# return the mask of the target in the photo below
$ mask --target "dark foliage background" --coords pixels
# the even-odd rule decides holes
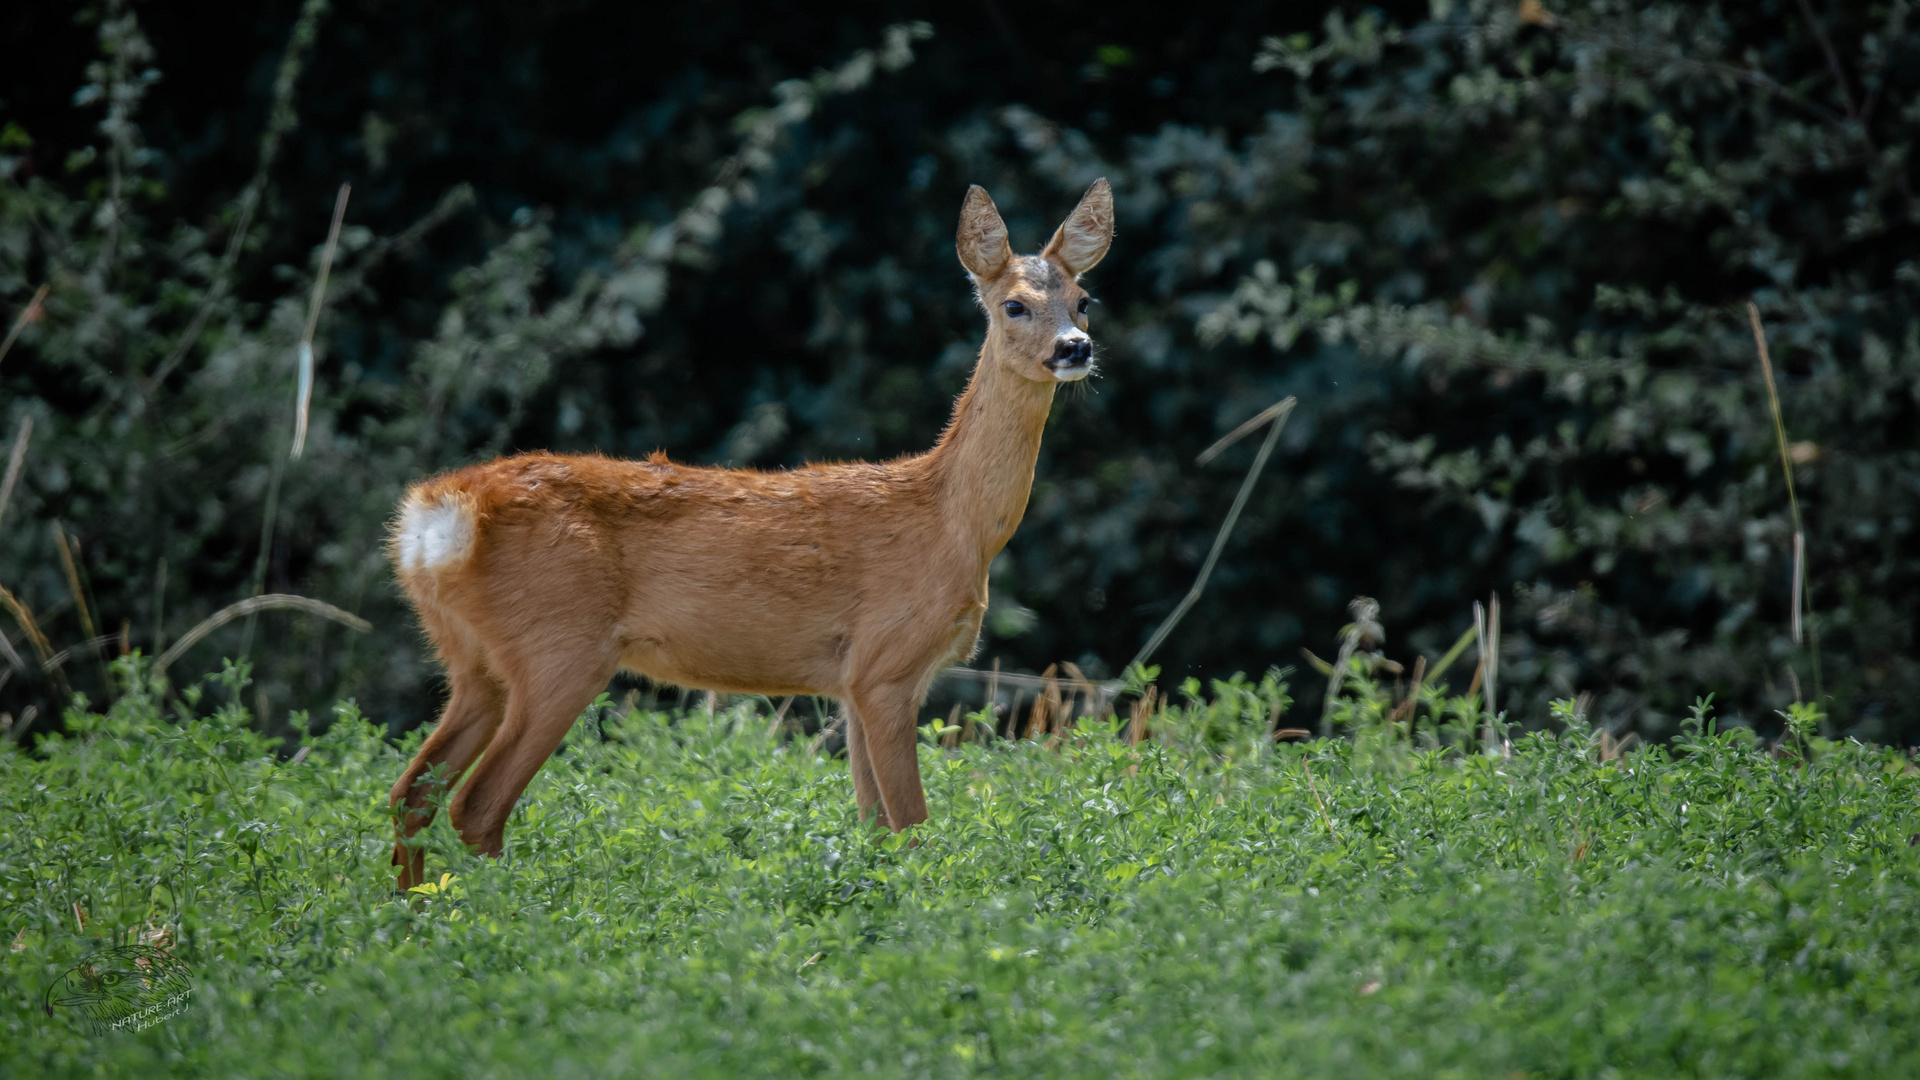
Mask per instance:
[[[1114,179],[1121,234],[1093,277],[1103,376],[1056,407],[1027,521],[996,568],[987,655],[1027,669],[1066,659],[1112,674],[1188,587],[1254,449],[1243,445],[1202,469],[1195,453],[1285,393],[1301,404],[1203,602],[1157,657],[1172,678],[1260,669],[1331,648],[1356,593],[1380,599],[1389,655],[1438,654],[1470,621],[1469,604],[1497,589],[1507,600],[1501,706],[1537,718],[1544,698],[1591,690],[1597,720],[1659,736],[1708,691],[1734,721],[1764,725],[1795,696],[1821,699],[1838,732],[1894,740],[1920,732],[1920,586],[1916,218],[1906,160],[1920,116],[1920,45],[1904,3],[1625,4],[1607,2],[1161,7],[864,5],[828,14],[803,6],[310,2],[299,5],[15,4],[0,15],[11,58],[0,83],[0,310],[10,328],[42,282],[51,292],[0,366],[0,437],[34,424],[18,486],[0,521],[0,582],[37,616],[54,650],[107,638],[50,666],[11,614],[0,711],[46,713],[61,690],[109,691],[92,653],[163,647],[216,608],[263,591],[317,596],[370,619],[370,635],[279,613],[231,624],[181,659],[196,669],[245,651],[256,663],[262,714],[353,696],[396,730],[430,718],[439,691],[379,550],[384,518],[407,480],[497,453],[539,447],[761,465],[906,453],[929,445],[966,377],[981,330],[950,244],[964,186],[988,185],[1022,247],[1034,248],[1094,176]],[[1773,349],[1806,525],[1814,651],[1788,640],[1789,507],[1745,306],[1757,302]],[[354,185],[320,331],[312,432],[303,458],[289,462],[296,349],[338,184]]]

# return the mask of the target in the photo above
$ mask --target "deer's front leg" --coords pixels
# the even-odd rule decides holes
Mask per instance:
[[[850,695],[849,752],[856,770],[861,757],[870,771],[881,802],[881,822],[894,831],[923,822],[928,817],[917,757],[917,686],[895,683],[869,687],[855,687]],[[856,799],[860,798],[860,782],[856,771]],[[854,749],[857,739],[862,749]]]
[[[880,804],[880,789],[870,764],[865,730],[850,700],[841,704],[844,711],[843,721],[851,778],[861,821],[871,820],[877,811],[881,821],[885,820],[884,810]]]

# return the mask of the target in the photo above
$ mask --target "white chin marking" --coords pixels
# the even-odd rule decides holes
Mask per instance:
[[[398,546],[401,568],[410,570],[436,569],[464,558],[471,548],[473,537],[472,521],[469,512],[450,496],[443,496],[436,504],[410,501],[403,511],[398,538]]]
[[[1075,367],[1066,367],[1051,369],[1052,373],[1058,382],[1073,382],[1085,379],[1092,372],[1092,365],[1088,364]]]

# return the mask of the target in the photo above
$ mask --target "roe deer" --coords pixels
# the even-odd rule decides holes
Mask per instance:
[[[860,812],[897,831],[927,819],[917,757],[917,710],[941,668],[971,655],[988,603],[988,565],[1011,537],[1027,506],[1043,429],[1058,384],[1084,379],[1093,369],[1082,275],[1105,256],[1114,230],[1111,188],[1096,180],[1038,256],[1014,256],[1004,222],[982,187],[968,189],[958,226],[957,249],[989,324],[971,379],[933,450],[887,462],[811,465],[782,473],[673,464],[658,452],[642,462],[532,452],[444,474],[415,485],[404,498],[389,543],[399,578],[450,678],[451,694],[442,717],[391,791],[401,889],[424,880],[424,854],[406,841],[431,820],[430,792],[479,762],[447,804],[453,824],[471,849],[498,856],[507,818],[522,792],[585,707],[622,667],[666,683],[725,692],[830,695],[843,703],[853,788]]]

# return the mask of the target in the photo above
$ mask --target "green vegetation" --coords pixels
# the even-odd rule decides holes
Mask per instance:
[[[124,694],[103,716],[78,710],[34,751],[0,750],[0,892],[6,910],[0,1058],[16,1076],[772,1076],[1897,1076],[1920,1070],[1920,777],[1901,753],[1817,737],[1817,714],[1802,706],[1774,746],[1743,728],[1718,731],[1704,703],[1671,745],[1618,750],[1563,701],[1537,731],[1483,753],[1477,700],[1425,689],[1412,744],[1364,654],[1333,716],[1354,738],[1274,744],[1271,726],[1292,722],[1278,681],[1192,684],[1136,747],[1122,722],[1087,719],[1052,740],[921,748],[935,818],[906,844],[857,824],[842,764],[782,736],[763,708],[623,715],[597,703],[527,793],[498,864],[464,855],[442,819],[426,835],[437,885],[397,898],[389,878],[386,793],[404,758],[350,703],[294,747],[261,737],[244,699],[242,669],[168,702],[135,659],[113,669]],[[41,1010],[42,989],[91,950],[146,932],[192,964],[196,987],[189,1011],[138,1034],[88,1035]]]

